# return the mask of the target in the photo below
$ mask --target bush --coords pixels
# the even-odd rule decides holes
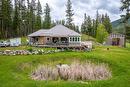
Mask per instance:
[[[33,50],[34,49],[31,48],[27,49],[29,52],[32,52]]]

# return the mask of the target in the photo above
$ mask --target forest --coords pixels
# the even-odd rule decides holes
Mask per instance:
[[[82,13],[84,14],[84,20],[83,20],[81,25],[77,25],[74,23],[74,19],[73,16],[75,15],[74,12],[72,5],[73,3],[69,0],[65,3],[66,8],[65,13],[66,11],[66,19],[56,20],[52,20],[51,15],[51,9],[48,2],[45,6],[46,7],[42,8],[43,7],[40,1],[38,0],[1,0],[0,3],[0,39],[4,39],[18,37],[27,36],[27,35],[40,29],[48,29],[56,25],[57,24],[61,24],[69,28],[74,30],[79,33],[86,34],[93,37],[96,37],[97,28],[99,24],[103,24],[104,25],[107,32],[110,33],[112,32],[112,28],[111,21],[107,13],[103,14],[100,14],[97,9],[97,13],[95,19],[93,19],[92,20],[91,15],[86,15],[86,12]]]

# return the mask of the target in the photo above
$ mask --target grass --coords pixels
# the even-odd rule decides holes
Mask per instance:
[[[90,36],[83,34],[82,35],[81,39],[82,37],[82,41],[90,41],[88,40],[92,41],[96,41],[96,39]]]
[[[22,46],[23,45],[27,45],[28,42],[27,41],[28,38],[26,37],[21,37]]]
[[[130,48],[111,47],[108,47],[111,49],[106,51],[107,47],[97,47],[91,52],[64,52],[52,54],[41,55],[37,55],[19,56],[0,56],[0,87],[130,87]],[[112,78],[108,80],[94,81],[88,81],[84,82],[80,81],[66,81],[62,80],[54,81],[35,81],[30,78],[31,71],[35,68],[40,64],[50,64],[67,63],[71,63],[71,61],[76,60],[78,60],[77,59],[81,61],[89,60],[95,63],[104,63],[108,64],[112,72]]]
[[[20,46],[18,47],[0,47],[0,51],[9,50],[24,50],[33,49],[37,49],[50,50],[54,50],[56,48],[46,48],[38,47],[26,46]]]

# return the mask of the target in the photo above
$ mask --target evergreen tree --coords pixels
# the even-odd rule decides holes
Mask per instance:
[[[125,33],[126,39],[130,41],[130,26],[128,25],[128,21],[130,17],[130,0],[121,0],[122,5],[120,9],[122,10],[120,11],[126,11],[126,14],[121,16],[123,21],[122,22],[124,23],[125,27]]]
[[[61,20],[57,20],[56,23],[57,24],[65,25],[65,20],[63,19]]]
[[[86,34],[90,36],[93,36],[93,30],[92,21],[90,16],[87,17],[85,12],[84,17],[84,22],[82,24],[81,28],[81,32],[84,34]]]
[[[94,37],[96,37],[97,29],[97,28],[99,24],[99,14],[97,9],[96,19],[95,26],[95,33]]]
[[[92,33],[93,32],[92,29],[93,29],[92,26],[92,21],[90,16],[88,16],[87,19],[87,26],[88,34],[89,36],[93,36]]]
[[[11,36],[16,37],[18,36],[18,30],[20,25],[20,21],[18,20],[20,20],[19,15],[19,11],[18,2],[19,1],[15,0],[15,7],[13,20],[13,24],[12,29],[13,27],[13,35]]]
[[[51,27],[51,21],[50,12],[50,8],[47,2],[44,10],[44,15],[43,28],[48,29]]]
[[[86,23],[87,17],[85,12],[84,16],[84,20],[81,26],[81,33],[83,34],[87,34],[87,21]]]
[[[92,36],[95,37],[96,35],[96,31],[97,29],[96,24],[96,20],[94,18],[92,21],[92,29],[93,27],[92,32]]]
[[[112,32],[112,25],[109,17],[106,13],[105,18],[103,14],[102,18],[102,22],[104,25],[106,29],[109,34]]]
[[[3,38],[7,38],[11,36],[10,34],[12,34],[8,32],[11,32],[12,20],[11,14],[12,10],[12,5],[11,0],[3,0],[2,4],[2,8],[3,22],[3,31],[2,31],[4,35],[3,34]]]
[[[0,39],[4,37],[3,26],[3,7],[2,9],[4,0],[0,0]]]
[[[70,0],[68,0],[67,3],[66,8],[67,6],[66,15],[66,26],[71,29],[73,29],[73,24],[72,21],[73,23],[73,18],[72,18],[74,14],[72,8],[72,4]]]
[[[75,27],[75,31],[78,33],[80,33],[79,26],[77,24]]]
[[[31,28],[30,33],[34,32],[35,30],[35,26],[36,20],[35,16],[36,18],[35,14],[36,8],[36,0],[32,0],[30,4],[30,23],[31,27],[30,25]]]
[[[37,30],[42,28],[42,22],[41,24],[42,19],[41,21],[42,9],[41,4],[39,0],[38,1],[37,5],[37,9],[36,22],[36,26],[35,26]]]

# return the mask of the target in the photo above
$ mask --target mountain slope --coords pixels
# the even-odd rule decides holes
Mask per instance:
[[[117,20],[112,22],[112,32],[119,33],[124,33],[124,26],[122,22],[121,24],[121,19],[119,19]]]

